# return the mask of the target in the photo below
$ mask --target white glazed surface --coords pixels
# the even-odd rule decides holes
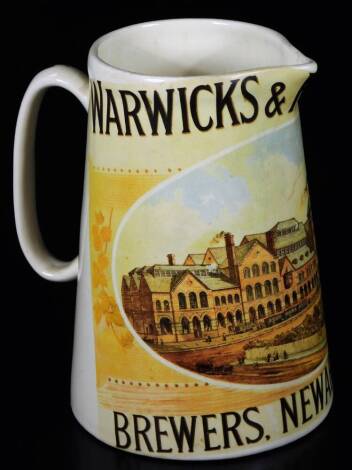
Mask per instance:
[[[316,64],[298,51],[280,34],[263,27],[244,23],[212,19],[179,19],[146,23],[135,25],[107,34],[94,43],[89,51],[88,65],[89,77],[115,83],[158,82],[193,75],[225,74],[242,70],[291,65],[312,72],[316,72]],[[31,176],[34,138],[37,112],[45,89],[51,86],[59,86],[71,91],[88,109],[88,80],[82,73],[68,67],[56,66],[40,73],[33,80],[24,97],[18,118],[14,151],[14,200],[17,232],[23,252],[34,270],[44,278],[55,281],[61,281],[78,278],[71,389],[71,402],[74,415],[87,430],[99,438],[93,325],[90,268],[88,214],[88,180],[86,171],[81,222],[80,251],[79,258],[67,264],[56,260],[47,252],[42,242],[35,211],[34,186]],[[309,429],[276,443],[274,447],[285,444],[307,433]],[[166,63],[165,57],[172,57],[172,62]],[[265,445],[260,451],[270,448]]]

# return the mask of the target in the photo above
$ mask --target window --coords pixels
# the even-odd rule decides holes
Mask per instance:
[[[220,305],[220,301],[219,297],[216,296],[215,299],[215,305],[218,306]]]
[[[160,312],[161,310],[162,312],[162,308],[160,300],[157,300],[156,303],[156,310]]]
[[[170,311],[170,305],[168,300],[166,300],[162,303],[164,303],[164,310],[166,311]]]
[[[178,296],[179,309],[186,309],[187,307],[185,294],[181,293],[179,293]]]
[[[185,317],[183,317],[181,321],[182,331],[183,334],[189,334],[190,332],[190,324],[189,320]]]
[[[237,294],[235,294],[234,298],[236,303],[239,303],[240,301],[240,296]]]
[[[233,303],[233,299],[232,295],[228,295],[228,303],[232,304]]]
[[[292,272],[286,272],[284,276],[284,285],[286,289],[289,289],[291,286],[293,282],[293,277]]]
[[[279,284],[277,278],[274,278],[272,282],[273,287],[273,291],[274,293],[278,293],[279,291]]]
[[[253,277],[256,277],[260,275],[260,273],[259,266],[256,264],[255,263],[252,267],[252,273]]]
[[[193,292],[192,291],[189,295],[190,308],[198,308],[198,303],[196,294]]]
[[[282,308],[281,300],[279,299],[278,298],[275,302],[275,306],[276,312],[281,312]]]
[[[247,301],[250,301],[254,300],[253,290],[252,286],[246,286],[246,291]]]
[[[256,321],[256,311],[252,306],[249,310],[249,317],[251,323],[252,321],[252,323]]]
[[[271,273],[272,272],[276,272],[276,264],[273,260],[270,264]]]
[[[200,303],[201,307],[206,308],[208,307],[208,300],[206,292],[202,291],[199,296],[200,298]]]
[[[267,309],[270,315],[274,314],[275,313],[274,304],[270,301],[269,303],[268,301],[267,308]]]
[[[226,304],[226,297],[225,296],[221,296],[221,304]]]
[[[290,298],[288,294],[286,294],[285,297],[285,307],[289,307],[291,305]]]
[[[161,334],[172,334],[172,325],[170,319],[166,317],[162,317],[160,320],[160,326]]]
[[[226,326],[224,315],[222,313],[218,313],[217,316],[217,321],[219,326],[224,327]]]
[[[243,271],[244,275],[244,278],[249,278],[251,277],[251,273],[249,268],[247,267],[245,267]]]
[[[205,315],[203,319],[204,330],[207,331],[211,331],[212,329],[211,320],[209,316],[207,315]]]
[[[267,262],[263,262],[262,267],[262,273],[264,274],[268,274],[269,272],[269,266]]]
[[[272,295],[272,289],[271,282],[268,280],[264,282],[265,295],[268,296],[268,295]]]
[[[241,310],[237,310],[235,316],[236,316],[236,320],[238,323],[242,323],[243,319],[243,318]]]
[[[258,300],[258,298],[262,298],[263,296],[262,289],[262,285],[259,283],[258,282],[255,286],[255,296]]]
[[[234,317],[232,313],[231,312],[227,312],[226,319],[227,319],[227,323],[232,326],[234,325]]]
[[[297,292],[295,291],[293,291],[292,296],[292,300],[294,304],[296,304],[298,300]]]
[[[260,318],[264,318],[265,316],[265,311],[264,306],[260,304],[258,307],[258,317]]]

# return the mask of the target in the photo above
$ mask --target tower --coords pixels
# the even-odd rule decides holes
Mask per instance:
[[[234,236],[233,234],[228,232],[224,234],[226,251],[228,263],[229,277],[231,281],[235,284],[238,284],[239,280],[238,271],[236,263],[235,247]]]

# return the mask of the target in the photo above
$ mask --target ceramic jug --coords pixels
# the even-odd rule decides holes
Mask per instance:
[[[70,67],[56,66],[39,73],[28,87],[19,112],[14,147],[14,203],[17,232],[24,254],[37,273],[51,281],[78,279],[72,375],[72,411],[83,427],[96,437],[116,448],[153,457],[194,460],[231,458],[262,451],[286,444],[313,430],[325,418],[333,401],[318,265],[297,102],[305,81],[318,67],[278,33],[265,27],[240,22],[214,19],[174,19],[137,24],[108,33],[93,44],[88,55],[88,76]],[[36,216],[33,177],[33,149],[37,114],[44,91],[55,85],[70,90],[88,111],[87,148],[79,256],[70,263],[52,258],[43,244]]]

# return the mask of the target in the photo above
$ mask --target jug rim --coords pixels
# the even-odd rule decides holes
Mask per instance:
[[[155,20],[133,24],[112,31],[98,38],[91,46],[88,57],[88,70],[90,75],[102,75],[105,79],[116,78],[116,74],[122,78],[136,79],[156,82],[217,76],[231,76],[256,71],[261,71],[270,69],[291,68],[315,74],[317,67],[316,62],[302,53],[284,36],[276,30],[258,24],[234,20],[207,18],[177,18],[169,19]],[[189,48],[175,45],[175,38],[179,41],[183,26],[183,33],[189,33],[191,26],[198,26],[196,34],[204,27],[203,37],[199,36],[195,39],[209,39],[205,34],[207,28],[213,28],[210,32],[221,31],[225,36],[217,38],[218,45],[224,46],[224,40],[227,33],[227,47],[234,44],[234,38],[240,39],[246,44],[238,44],[237,48],[242,54],[243,64],[253,62],[253,58],[256,53],[259,65],[245,66],[223,71],[219,70],[190,73],[152,73],[153,60],[165,69],[166,56],[158,58],[155,52],[157,47],[162,48],[165,54],[171,47],[172,40],[176,53],[184,56]],[[259,49],[271,53],[271,62],[265,63]],[[166,37],[166,41],[162,41],[165,37],[158,36],[161,30]],[[244,57],[250,49],[251,58]],[[233,38],[229,42],[229,28]],[[229,59],[229,54],[224,54],[224,60]],[[175,35],[172,39],[168,40],[171,34]],[[188,37],[188,45],[190,40],[195,38]],[[145,61],[144,68],[140,61]],[[153,48],[148,52],[147,46]],[[137,65],[132,65],[134,59]],[[206,46],[202,52],[207,51]]]

